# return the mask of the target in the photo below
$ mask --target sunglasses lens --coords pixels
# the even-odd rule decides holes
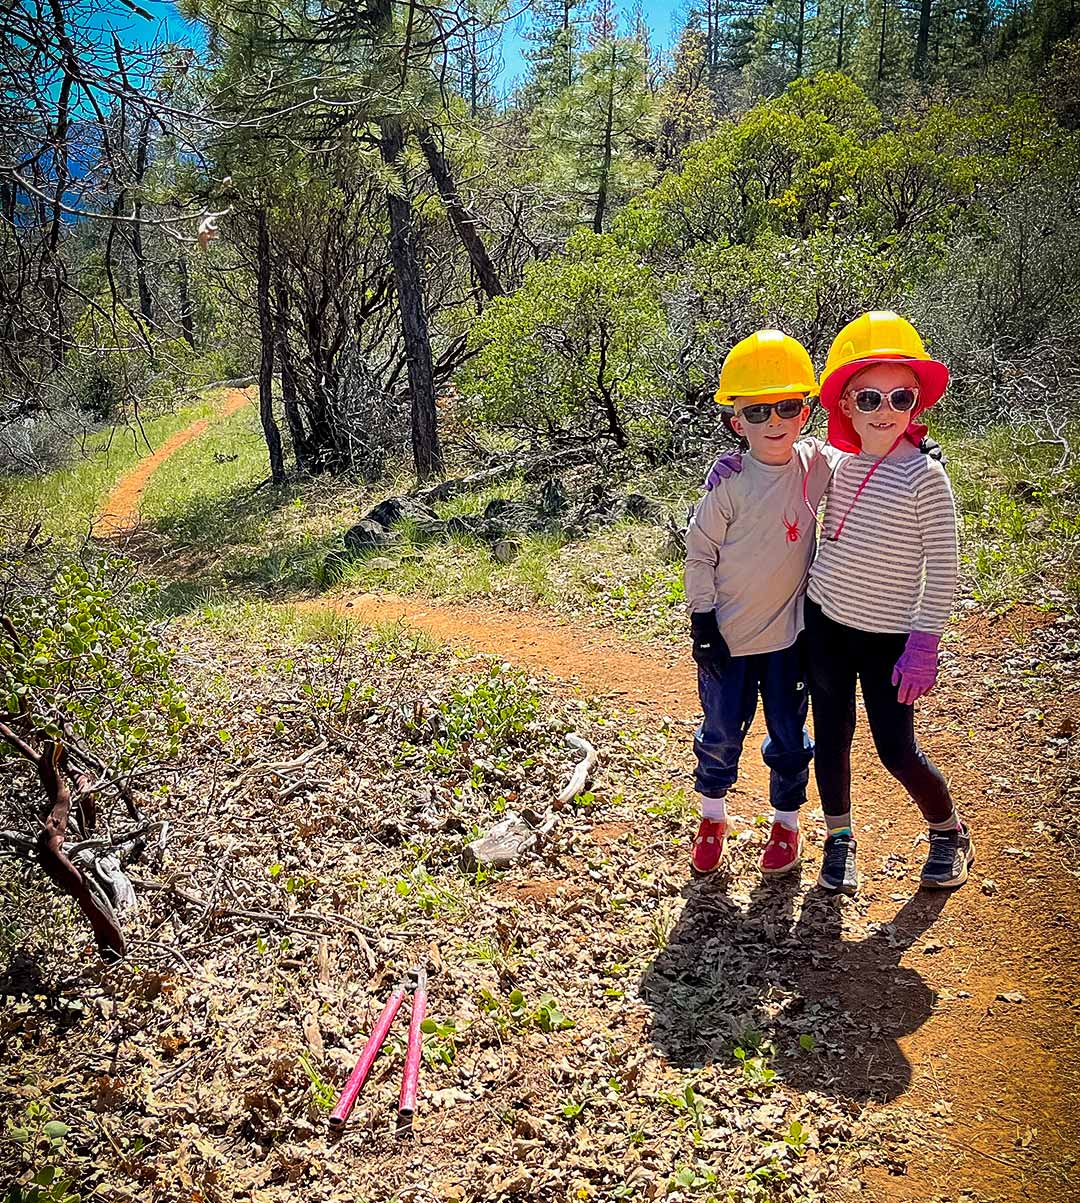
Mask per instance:
[[[893,409],[900,412],[905,412],[911,410],[915,405],[917,398],[917,393],[911,389],[900,388],[893,391],[890,395],[890,403]]]
[[[878,389],[860,389],[855,395],[855,405],[862,412],[869,413],[879,409],[884,399],[882,394]]]
[[[754,404],[743,407],[738,416],[752,424],[760,424],[769,420],[772,406],[767,404]]]
[[[797,416],[801,413],[804,402],[800,399],[793,398],[781,401],[776,404],[776,411],[779,417],[783,419],[790,419]]]

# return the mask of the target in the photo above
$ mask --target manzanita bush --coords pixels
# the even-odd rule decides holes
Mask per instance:
[[[106,799],[122,801],[134,825],[143,821],[135,790],[162,759],[175,755],[188,714],[183,692],[172,677],[172,652],[163,646],[153,625],[147,587],[138,581],[131,563],[117,559],[43,561],[33,554],[7,561],[0,613],[0,762],[20,760],[33,768],[40,790],[37,813],[10,794],[15,830],[4,832],[4,851],[36,855],[47,874],[76,901],[90,922],[102,952],[121,956],[125,945],[111,904],[108,875],[85,871],[63,853],[68,831],[86,840],[96,829],[99,807]],[[105,846],[130,848],[139,845],[114,832]]]

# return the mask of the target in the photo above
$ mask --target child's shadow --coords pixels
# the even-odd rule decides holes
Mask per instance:
[[[936,997],[917,971],[899,966],[899,959],[934,922],[947,898],[942,894],[915,894],[893,919],[859,942],[841,941],[844,902],[815,887],[804,896],[797,924],[793,914],[800,897],[798,881],[764,882],[755,889],[745,910],[710,885],[692,884],[686,892],[687,901],[669,941],[642,977],[641,995],[654,1011],[652,1041],[674,1066],[689,1069],[715,1063],[734,1067],[737,1055],[753,1058],[764,1044],[765,1058],[744,1070],[751,1082],[759,1069],[773,1069],[779,1079],[803,1091],[814,1090],[857,1100],[890,1100],[904,1091],[911,1082],[911,1066],[896,1041],[918,1029],[932,1013]]]

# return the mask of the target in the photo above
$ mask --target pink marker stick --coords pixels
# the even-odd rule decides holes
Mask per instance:
[[[348,1079],[329,1118],[329,1127],[336,1131],[342,1130],[378,1052],[384,1041],[404,997],[405,987],[401,984],[393,991],[383,1009],[362,1051],[354,1069]]]
[[[407,1119],[415,1113],[418,1088],[418,1079],[422,1050],[423,1035],[421,1026],[425,1015],[427,997],[426,976],[425,970],[420,970],[412,1001],[406,1061],[402,1082],[399,1103],[399,1116]]]

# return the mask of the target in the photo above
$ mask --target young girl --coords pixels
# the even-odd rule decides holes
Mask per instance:
[[[856,842],[851,829],[850,750],[855,727],[855,687],[860,682],[871,733],[882,764],[911,794],[930,828],[929,853],[920,880],[926,888],[961,886],[975,857],[970,832],[958,817],[945,780],[915,741],[913,703],[936,683],[939,641],[950,613],[958,569],[956,518],[951,488],[942,464],[917,449],[926,429],[912,420],[940,399],[949,381],[948,368],[929,357],[915,328],[894,313],[874,312],[862,315],[839,332],[830,349],[821,382],[820,398],[829,415],[829,443],[850,454],[835,471],[807,591],[805,622],[816,748],[815,773],[828,830],[819,885],[853,895],[857,887]]]

